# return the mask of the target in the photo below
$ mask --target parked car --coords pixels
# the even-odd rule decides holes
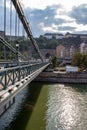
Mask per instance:
[[[87,73],[87,69],[85,69],[81,72],[86,73]]]

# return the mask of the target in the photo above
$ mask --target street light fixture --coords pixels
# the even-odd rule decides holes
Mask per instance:
[[[17,62],[19,65],[19,43],[16,43],[17,55]]]

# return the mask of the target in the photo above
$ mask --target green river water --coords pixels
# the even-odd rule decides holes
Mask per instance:
[[[21,92],[17,95],[16,99],[16,103],[0,118],[0,130],[87,130],[87,85],[76,85],[54,84],[44,84],[37,82],[39,83],[33,83],[31,84]]]

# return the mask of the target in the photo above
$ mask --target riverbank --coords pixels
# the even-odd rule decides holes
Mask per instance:
[[[33,81],[45,82],[50,83],[48,82],[55,83],[76,83],[87,84],[87,74],[86,73],[82,74],[84,73],[62,73],[48,72],[43,72]]]

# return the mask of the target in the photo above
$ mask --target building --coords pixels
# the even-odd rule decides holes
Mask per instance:
[[[66,48],[62,45],[60,45],[56,47],[56,56],[59,58],[64,58],[65,56]]]
[[[44,37],[48,39],[53,39],[51,38],[59,39],[63,39],[64,37],[64,35],[59,33],[47,33],[43,35],[45,36]]]
[[[70,48],[70,58],[72,58],[75,53],[75,49],[72,45]]]
[[[87,44],[83,43],[81,43],[80,48],[80,52],[86,54],[87,54]]]
[[[65,38],[70,38],[70,37],[74,38],[79,37],[84,41],[85,40],[87,40],[87,34],[73,34],[68,32],[68,33],[65,34]]]
[[[69,47],[66,46],[66,47],[62,45],[60,45],[56,47],[56,56],[59,58],[72,58],[76,51],[76,50],[73,46]]]

